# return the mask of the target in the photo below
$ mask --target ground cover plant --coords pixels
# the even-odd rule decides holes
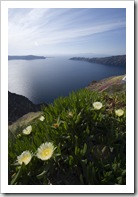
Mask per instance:
[[[53,104],[42,108],[43,114],[39,118],[28,125],[18,128],[9,138],[9,167],[8,176],[9,184],[28,185],[43,185],[47,184],[64,185],[103,185],[126,184],[126,110],[125,91],[111,94],[105,92],[99,93],[84,89],[72,93],[67,97],[63,98],[61,97],[55,100]]]

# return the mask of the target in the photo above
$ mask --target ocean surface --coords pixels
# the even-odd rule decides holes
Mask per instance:
[[[47,103],[51,103],[60,96],[68,96],[70,92],[78,90],[87,86],[94,80],[100,80],[111,76],[122,75],[126,73],[126,67],[117,67],[98,64],[79,61],[75,61],[71,60],[67,57],[53,57],[55,58],[50,58],[35,60],[14,60],[8,61],[8,89],[10,92],[22,95],[26,97],[34,103],[36,104],[44,102]]]

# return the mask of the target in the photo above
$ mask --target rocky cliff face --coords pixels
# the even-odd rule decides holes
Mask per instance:
[[[112,66],[126,66],[126,55],[117,55],[119,56],[115,56],[100,58],[90,58],[80,57],[76,57],[70,58],[70,60],[74,60],[83,61],[91,63],[95,63],[100,64]]]
[[[14,93],[12,93],[8,91],[8,124],[11,124],[19,118],[26,114],[30,112],[36,112],[41,110],[41,104],[36,105],[32,103],[29,99],[24,96],[19,95]]]

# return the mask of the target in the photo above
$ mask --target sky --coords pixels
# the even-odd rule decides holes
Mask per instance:
[[[62,55],[76,55],[86,54],[117,55],[121,55],[126,54],[126,9],[120,8],[85,8],[87,9],[79,8],[47,8],[34,9],[26,8],[9,8],[8,13],[8,55],[43,55],[47,56]]]

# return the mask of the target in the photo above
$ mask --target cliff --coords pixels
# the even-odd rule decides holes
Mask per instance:
[[[70,60],[74,60],[83,61],[91,63],[95,63],[100,64],[112,66],[126,66],[126,55],[117,55],[119,56],[114,56],[99,58],[90,58],[80,57],[76,57],[70,58]]]
[[[36,105],[32,103],[29,99],[24,96],[13,93],[12,93],[8,91],[8,122],[9,126],[11,124],[24,115],[30,112],[36,112],[41,110],[41,105],[43,104],[40,104]]]

